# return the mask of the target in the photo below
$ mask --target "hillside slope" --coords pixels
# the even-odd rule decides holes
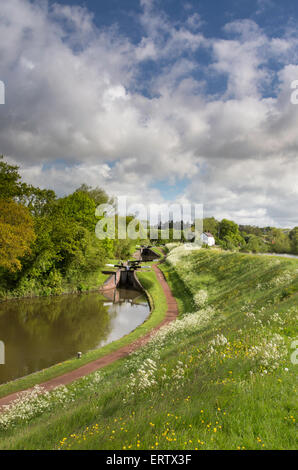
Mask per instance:
[[[162,269],[179,303],[181,314],[176,322],[163,329],[142,349],[111,368],[88,377],[47,397],[47,405],[41,405],[42,398],[30,397],[22,420],[20,411],[12,409],[6,421],[0,417],[1,439],[0,448],[79,449],[294,449],[298,445],[295,438],[296,376],[297,368],[293,346],[297,335],[298,293],[298,260],[263,257],[205,249],[189,252],[182,246],[173,246]],[[150,291],[154,287],[152,277],[145,287]],[[158,297],[152,299],[158,304]]]

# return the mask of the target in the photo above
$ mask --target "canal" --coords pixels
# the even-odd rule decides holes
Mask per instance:
[[[78,351],[83,353],[98,348],[120,338],[132,331],[139,325],[143,323],[150,313],[150,309],[145,295],[138,291],[129,289],[116,289],[103,293],[75,294],[44,298],[34,298],[18,300],[12,300],[0,303],[0,340],[5,344],[5,364],[0,366],[0,384],[40,370],[74,357]]]

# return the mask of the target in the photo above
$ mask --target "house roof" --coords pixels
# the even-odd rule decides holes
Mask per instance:
[[[206,234],[208,238],[210,237],[214,238],[214,236],[209,232],[204,232],[205,236]]]

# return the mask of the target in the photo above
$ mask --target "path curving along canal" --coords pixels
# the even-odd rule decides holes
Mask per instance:
[[[163,326],[175,320],[178,315],[178,308],[177,303],[160,269],[155,264],[151,267],[155,272],[158,280],[164,292],[167,303],[167,310],[164,318],[162,322],[145,335],[135,341],[112,352],[98,359],[84,365],[74,370],[39,384],[45,391],[49,391],[61,385],[66,385],[80,378],[106,366],[118,360],[127,356],[132,352],[138,349],[147,343],[154,334]],[[0,399],[0,408],[11,403],[16,399],[22,391],[18,391]],[[32,391],[33,388],[27,389]]]
[[[71,294],[56,296],[29,298],[5,301],[0,303],[0,337],[5,345],[5,363],[0,365],[0,384],[8,382],[48,368],[56,364],[60,364],[76,356],[78,350],[84,354],[102,347],[128,334],[144,322],[150,314],[150,307],[145,295],[142,291],[129,288],[121,289],[113,289],[106,292],[95,291],[81,294]]]

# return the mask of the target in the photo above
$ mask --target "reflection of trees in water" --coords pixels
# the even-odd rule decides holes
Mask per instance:
[[[146,297],[143,292],[138,290],[132,289],[118,288],[114,288],[116,289],[110,289],[103,292],[103,297],[104,295],[105,299],[110,301],[114,303],[121,303],[128,302],[132,304],[147,304],[147,300]]]
[[[0,339],[5,342],[6,350],[6,365],[0,367],[0,383],[45,368],[74,356],[78,350],[84,352],[102,345],[113,333],[117,321],[116,317],[122,312],[128,323],[131,313],[129,309],[126,313],[126,307],[137,309],[139,304],[145,302],[145,298],[140,291],[132,291],[124,289],[119,292],[120,303],[105,304],[110,298],[98,293],[42,298],[25,299],[0,303]],[[137,312],[134,318],[138,317]],[[128,302],[133,304],[129,306]]]
[[[11,301],[0,304],[0,326],[1,338],[6,344],[7,361],[6,372],[0,369],[0,380],[3,373],[7,376],[9,367],[21,371],[16,375],[23,375],[29,372],[43,368],[72,356],[79,350],[84,352],[96,347],[98,343],[106,339],[111,331],[111,320],[108,306],[104,306],[103,297],[99,294],[90,294],[86,295],[71,295],[49,298],[25,299],[21,301]],[[30,370],[26,370],[25,364],[29,365]]]
[[[44,337],[53,335],[53,340],[57,334],[62,333],[63,337],[73,343],[79,340],[83,347],[85,344],[88,349],[90,348],[90,343],[96,343],[99,337],[105,337],[109,332],[109,316],[108,307],[103,305],[102,298],[99,294],[90,294],[88,295],[70,295],[46,299],[26,299],[15,303],[14,313],[17,313],[15,319],[17,323],[13,328],[21,328],[32,338],[42,340]],[[64,336],[67,332],[67,338]]]

